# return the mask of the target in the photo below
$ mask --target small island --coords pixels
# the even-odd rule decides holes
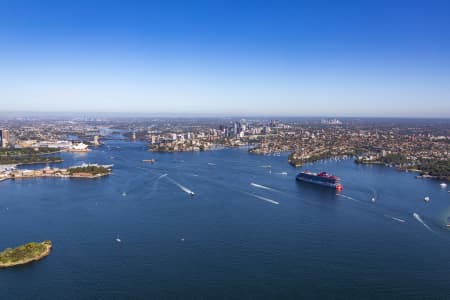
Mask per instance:
[[[89,165],[87,165],[76,167],[72,167],[66,170],[69,174],[69,177],[76,178],[93,178],[105,176],[111,174],[111,166],[105,166],[93,164]]]
[[[1,252],[0,253],[0,268],[4,268],[16,266],[25,264],[33,262],[44,258],[49,255],[52,247],[52,243],[49,239],[40,243],[38,242],[33,242],[13,248],[8,248]]]

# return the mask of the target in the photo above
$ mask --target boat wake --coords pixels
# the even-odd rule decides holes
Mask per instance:
[[[254,194],[248,194],[258,199],[274,204],[278,204],[277,205],[280,203],[276,201],[265,197]]]
[[[268,190],[272,191],[276,191],[275,189],[265,186],[255,183],[251,182],[250,185],[257,188]]]
[[[211,166],[215,166],[217,164],[209,162],[207,164]]]
[[[338,196],[351,200],[357,202],[361,202],[361,201],[349,196],[341,194],[335,194]]]
[[[279,172],[275,174],[280,175],[284,175],[285,176],[289,174],[286,172]]]
[[[167,176],[169,174],[165,173],[167,174],[163,174],[157,177],[152,186],[151,191],[151,195],[153,195],[156,191],[158,187],[160,179],[161,179]]]
[[[402,219],[398,218],[388,215],[385,214],[384,216],[388,218],[392,218],[390,219],[403,223],[407,222],[406,221]]]
[[[171,178],[169,176],[168,178],[166,173],[165,175],[166,175],[165,177],[170,181],[180,188],[183,191],[192,196],[196,194],[191,190],[177,182]]]
[[[158,180],[167,176],[169,174],[166,173],[164,174],[162,174],[162,175],[158,177]]]
[[[425,228],[431,232],[434,232],[421,218],[417,213],[413,213],[414,218],[422,224],[423,224]]]

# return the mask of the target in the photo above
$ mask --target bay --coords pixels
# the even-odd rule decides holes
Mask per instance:
[[[117,140],[111,141],[88,153],[63,153],[64,163],[55,165],[61,167],[84,163],[114,164],[113,175],[96,180],[52,179],[29,179],[0,182],[0,249],[33,241],[51,239],[55,248],[47,259],[25,266],[0,270],[0,284],[3,299],[195,299],[204,298],[227,299],[269,298],[346,299],[399,299],[446,298],[450,293],[450,233],[446,226],[450,216],[450,194],[439,186],[440,181],[415,179],[415,175],[380,166],[357,165],[351,160],[317,162],[304,167],[314,171],[327,171],[340,177],[345,189],[341,192],[296,182],[295,176],[298,171],[287,164],[287,157],[249,155],[245,149],[229,149],[196,153],[149,153],[145,144]],[[155,158],[156,164],[142,163],[143,159]],[[419,215],[424,224],[413,217],[414,212]],[[427,204],[422,200],[427,195],[432,200]],[[22,168],[42,168],[42,166],[23,166]],[[189,196],[188,190],[193,191],[195,196]],[[115,242],[118,235],[122,242]]]

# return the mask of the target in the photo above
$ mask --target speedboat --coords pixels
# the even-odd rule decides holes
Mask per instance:
[[[428,196],[424,197],[424,201],[427,202],[431,201],[430,200],[430,198],[431,197]]]
[[[441,183],[440,186],[442,188],[446,188],[447,186],[447,184],[445,183]]]

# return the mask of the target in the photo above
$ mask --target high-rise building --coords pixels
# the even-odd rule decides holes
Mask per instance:
[[[8,145],[9,137],[9,133],[7,129],[0,129],[0,144],[2,148],[4,148]]]

